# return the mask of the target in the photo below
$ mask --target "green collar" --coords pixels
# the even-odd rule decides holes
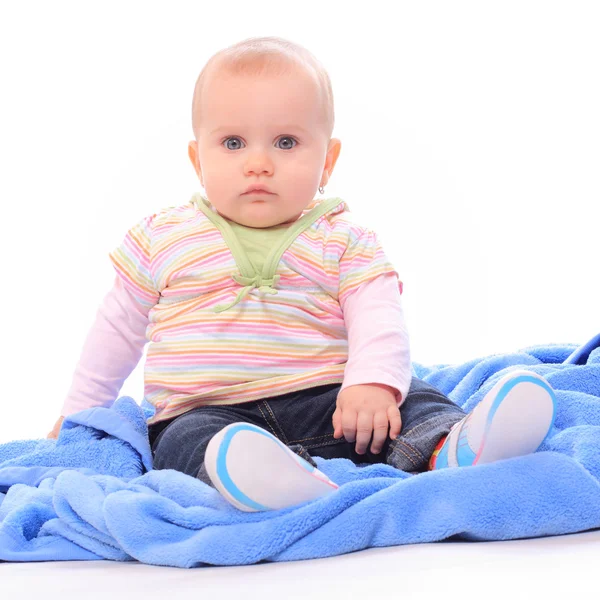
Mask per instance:
[[[213,211],[208,200],[199,194],[194,194],[191,201],[206,215],[219,230],[230,250],[239,269],[239,273],[233,273],[232,278],[243,287],[231,303],[215,307],[213,312],[222,312],[236,305],[254,288],[259,288],[259,291],[270,294],[277,294],[276,286],[280,276],[275,274],[282,255],[298,236],[307,229],[318,219],[323,215],[329,212],[344,201],[340,198],[335,197],[321,201],[309,212],[293,223],[279,245],[272,248],[264,264],[262,273],[257,273],[227,220],[217,213]]]

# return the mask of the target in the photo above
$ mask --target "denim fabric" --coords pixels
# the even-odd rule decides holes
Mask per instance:
[[[437,389],[413,376],[409,392],[401,407],[402,431],[394,441],[387,437],[380,454],[372,454],[369,448],[363,456],[355,453],[355,442],[349,443],[343,438],[335,440],[332,418],[341,384],[331,384],[235,405],[206,406],[197,408],[176,417],[149,426],[149,435],[155,469],[174,469],[195,477],[212,486],[203,464],[205,450],[211,438],[224,427],[235,422],[252,423],[269,431],[299,455],[314,463],[310,457],[345,458],[357,464],[385,463],[407,472],[416,473],[426,471],[432,453],[441,438],[448,433],[453,425],[465,416],[465,412]]]

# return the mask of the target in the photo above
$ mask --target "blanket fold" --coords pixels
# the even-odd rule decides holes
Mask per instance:
[[[460,365],[413,366],[414,374],[442,391],[467,411],[472,410],[501,376],[512,370],[525,368],[543,375],[556,391],[558,403],[554,429],[536,454],[485,465],[411,475],[385,465],[356,465],[345,459],[326,460],[316,457],[317,466],[341,487],[328,497],[284,510],[246,514],[232,507],[218,492],[196,479],[172,470],[153,471],[146,423],[150,408],[124,395],[111,406],[86,410],[66,418],[57,440],[22,440],[0,444],[0,561],[93,560],[134,561],[187,568],[205,565],[238,565],[333,556],[366,548],[438,541],[450,538],[476,541],[515,539],[579,532],[600,527],[600,335],[583,345],[561,344],[537,346],[476,359]]]

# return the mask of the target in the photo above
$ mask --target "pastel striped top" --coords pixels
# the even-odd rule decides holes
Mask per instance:
[[[395,392],[398,407],[404,402],[412,381],[409,337],[403,313],[402,300],[395,275],[386,274],[369,281],[347,297],[341,305],[348,334],[348,358],[339,392],[353,385],[372,384],[384,384]],[[99,306],[93,323],[86,337],[74,371],[70,388],[64,400],[61,415],[65,417],[89,408],[111,406],[118,397],[124,383],[140,361],[147,343],[146,330],[149,324],[148,315],[149,309],[141,305],[124,286],[120,276],[116,275],[113,285]],[[154,415],[154,407],[143,401],[142,406]]]
[[[219,215],[205,197],[196,194],[188,204],[166,208],[142,219],[128,231],[121,245],[110,253],[110,258],[124,287],[149,316],[145,336],[149,342],[144,373],[145,398],[157,411],[147,424],[171,418],[202,405],[239,403],[343,381],[348,355],[348,335],[341,306],[360,286],[384,274],[395,276],[400,294],[403,288],[375,233],[354,223],[346,203],[338,198],[312,201],[295,223],[264,229],[246,228]]]

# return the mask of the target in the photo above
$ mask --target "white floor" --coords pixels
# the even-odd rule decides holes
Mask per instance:
[[[326,559],[235,567],[214,567],[186,569],[104,561],[27,563],[0,563],[0,597],[22,600],[41,598],[47,600],[81,598],[86,600],[151,599],[261,599],[378,599],[485,599],[532,600],[600,598],[598,567],[600,552],[600,530],[565,536],[515,541],[478,543],[452,542],[374,549]]]

